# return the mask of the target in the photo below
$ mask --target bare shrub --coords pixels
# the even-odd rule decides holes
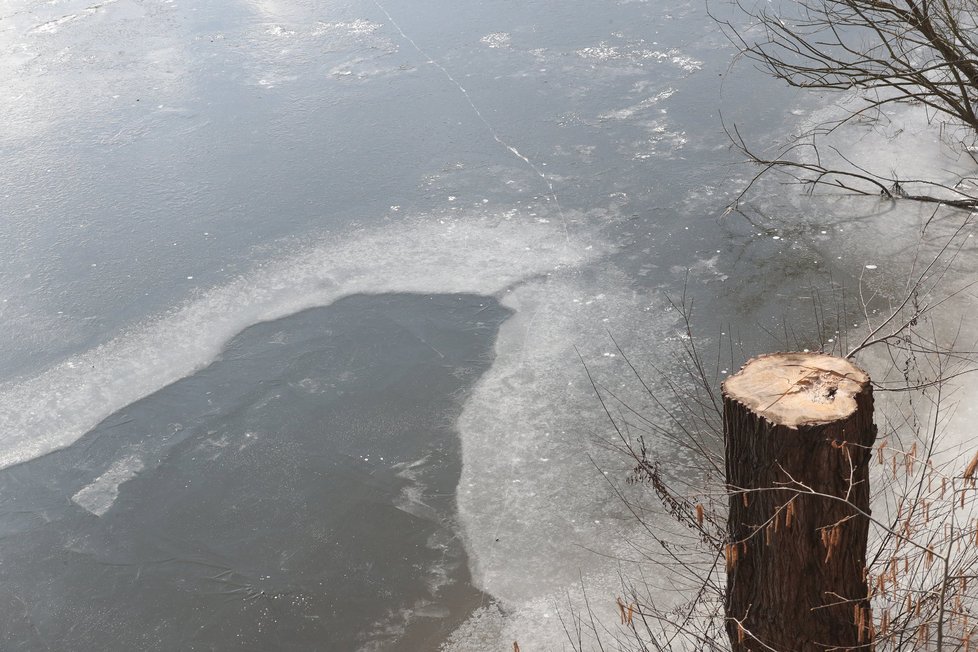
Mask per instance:
[[[886,107],[911,104],[924,108],[937,133],[975,164],[974,146],[978,135],[978,4],[973,0],[795,0],[751,3],[737,2],[741,12],[736,21],[716,18],[724,32],[745,57],[767,73],[794,87],[819,91],[831,91],[854,96],[857,100],[838,117],[809,127],[773,156],[749,145],[734,126],[727,128],[732,141],[764,172],[777,169],[811,188],[822,185],[864,194],[878,194],[891,199],[910,199],[968,208],[978,206],[978,187],[970,174],[955,180],[903,177],[897,171],[878,169],[879,163],[854,161],[844,148],[832,143],[831,136],[844,127],[884,120]]]

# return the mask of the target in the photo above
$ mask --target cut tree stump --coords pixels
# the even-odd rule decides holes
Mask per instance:
[[[865,372],[845,359],[816,353],[776,353],[756,357],[723,383],[723,413],[726,448],[726,472],[729,497],[726,616],[727,630],[734,651],[823,652],[834,649],[871,649],[873,630],[866,575],[869,498],[868,466],[876,434],[871,381]]]

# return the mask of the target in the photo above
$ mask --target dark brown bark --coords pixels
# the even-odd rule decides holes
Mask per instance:
[[[872,388],[867,374],[846,360],[821,354],[781,353],[756,357],[723,384],[727,484],[730,492],[727,557],[727,630],[734,651],[822,652],[833,649],[871,649],[873,634],[866,571],[869,501],[868,465],[875,437]]]

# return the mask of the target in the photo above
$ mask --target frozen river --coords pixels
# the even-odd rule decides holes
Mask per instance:
[[[483,1],[145,0],[9,0],[0,11],[0,624],[3,650],[429,650],[449,639],[454,650],[564,649],[558,610],[583,579],[613,617],[617,565],[637,527],[612,490],[629,465],[599,442],[608,429],[577,352],[602,381],[618,387],[626,374],[608,333],[641,364],[670,370],[680,322],[669,300],[688,287],[707,333],[730,332],[748,353],[779,325],[813,276],[857,274],[866,261],[839,217],[814,217],[789,199],[766,198],[776,217],[720,217],[750,173],[731,150],[719,113],[761,144],[787,133],[812,108],[748,67],[729,69],[733,52],[698,0]],[[652,446],[681,470],[682,458],[663,441]]]

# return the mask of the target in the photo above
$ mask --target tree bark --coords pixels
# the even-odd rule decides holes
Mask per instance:
[[[849,361],[820,353],[775,353],[754,358],[723,384],[723,402],[727,484],[729,495],[726,616],[727,630],[734,651],[823,652],[834,649],[871,649],[874,632],[866,576],[869,499],[868,466],[875,437],[872,388],[868,375]]]

